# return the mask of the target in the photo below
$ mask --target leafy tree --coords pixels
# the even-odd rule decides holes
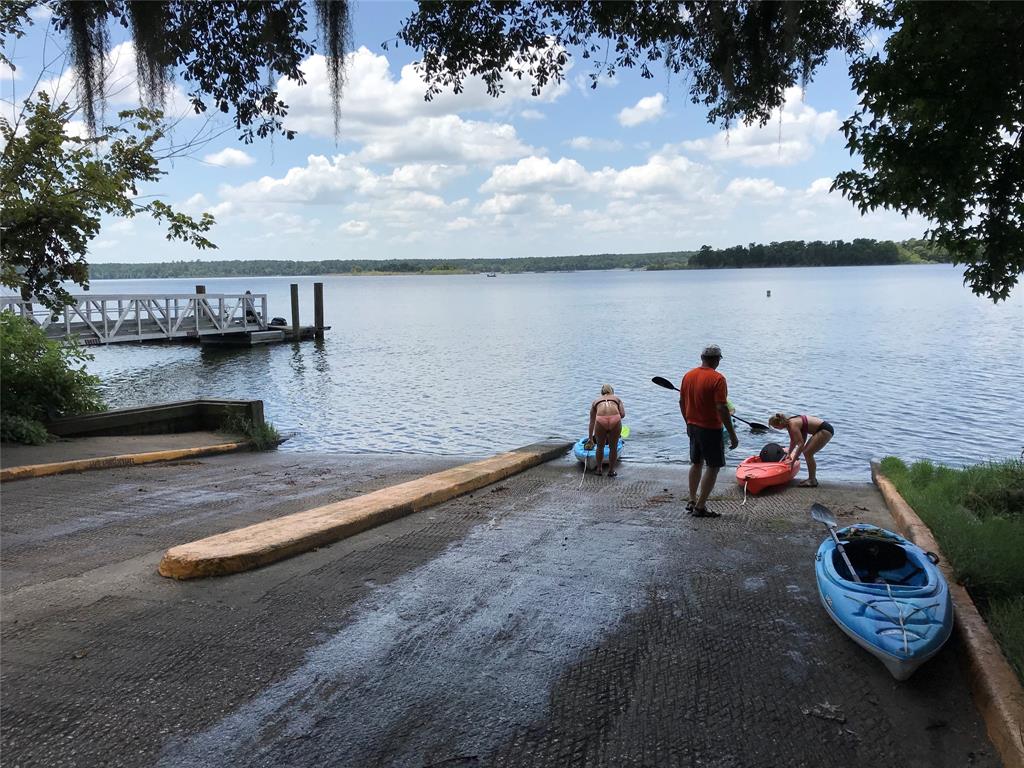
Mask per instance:
[[[136,199],[138,183],[156,181],[162,174],[154,148],[166,132],[159,112],[144,108],[120,112],[121,123],[105,127],[99,135],[86,138],[68,135],[67,126],[72,108],[65,103],[53,105],[45,92],[38,93],[37,99],[26,104],[25,132],[19,132],[6,118],[0,118],[0,135],[5,143],[0,162],[0,199],[3,203],[0,284],[19,290],[25,300],[35,296],[54,309],[69,298],[61,282],[68,279],[87,286],[89,270],[85,261],[88,244],[98,233],[104,213],[128,218],[145,213],[167,226],[169,239],[181,239],[199,248],[216,247],[202,235],[213,225],[213,217],[206,213],[197,221],[157,199],[143,204]]]
[[[215,247],[203,235],[214,223],[206,213],[197,222],[158,200],[140,205],[136,185],[162,177],[160,162],[195,149],[189,146],[161,154],[156,145],[168,131],[160,112],[167,86],[177,77],[186,83],[191,104],[197,114],[212,109],[233,115],[234,126],[245,142],[279,133],[290,139],[295,134],[282,126],[288,107],[279,99],[275,86],[281,76],[304,83],[300,62],[317,49],[307,40],[307,5],[297,0],[267,0],[229,3],[174,0],[62,0],[50,3],[52,27],[68,37],[89,138],[67,136],[65,125],[77,112],[68,104],[53,104],[45,93],[24,102],[19,118],[0,121],[4,145],[0,168],[0,282],[55,308],[69,297],[61,282],[87,283],[87,245],[99,232],[102,214],[130,217],[145,212],[167,225],[169,236],[203,248]],[[120,124],[102,126],[109,24],[131,29],[144,108],[119,113]],[[337,128],[344,73],[344,54],[349,35],[348,0],[313,0],[328,62]],[[7,0],[0,4],[0,33],[6,38],[23,36],[36,0]],[[0,61],[14,65],[0,53]]]
[[[877,54],[855,60],[850,69],[855,89],[861,97],[860,108],[842,125],[850,150],[861,155],[865,170],[839,173],[834,184],[864,212],[879,207],[893,208],[903,213],[919,212],[935,223],[930,232],[934,244],[966,266],[965,279],[974,291],[998,300],[1008,296],[1024,266],[1024,148],[1021,144],[1024,120],[1024,3],[1004,2],[922,3],[897,1],[892,8],[879,7],[876,17],[881,28],[894,30],[885,47],[886,57]]]
[[[661,2],[654,0],[632,2],[544,0],[423,0],[402,26],[398,39],[423,53],[419,67],[428,84],[427,99],[447,88],[459,92],[467,75],[481,75],[492,95],[500,95],[504,77],[532,76],[538,87],[563,79],[573,51],[593,62],[592,85],[620,69],[639,68],[642,77],[653,78],[656,65],[688,77],[691,100],[708,108],[708,121],[728,126],[737,120],[765,124],[783,102],[785,88],[809,81],[833,50],[846,55],[861,106],[843,126],[850,151],[861,156],[864,170],[838,174],[834,186],[864,211],[880,207],[922,214],[934,223],[929,235],[959,263],[967,265],[965,280],[974,292],[997,301],[1006,297],[1024,268],[1024,149],[1020,146],[1024,118],[1024,60],[1019,45],[1024,36],[1024,3],[977,0],[952,4],[862,0],[808,0],[802,3],[745,0]],[[863,39],[873,29],[889,34],[883,54],[864,50]]]
[[[45,332],[34,323],[8,312],[0,312],[0,440],[38,444],[46,441],[48,437],[43,421],[60,416],[105,410],[105,406],[99,392],[99,380],[86,372],[84,363],[93,358],[72,340],[57,342],[47,338]]]

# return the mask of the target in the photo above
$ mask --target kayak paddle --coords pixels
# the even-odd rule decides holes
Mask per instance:
[[[662,387],[673,390],[678,391],[678,388],[674,386],[671,382],[664,378],[659,376],[652,377],[652,382]]]
[[[750,427],[753,432],[768,431],[768,426],[760,423],[748,421],[740,417],[733,415],[733,418],[746,424]],[[664,378],[659,376],[652,377],[652,382],[659,386],[677,391],[680,391],[671,382]]]
[[[752,431],[757,432],[766,431],[769,429],[766,425],[756,422],[751,422],[744,419],[740,417],[733,415],[733,419],[734,418],[746,424],[750,427]]]
[[[814,503],[811,508],[811,515],[813,519],[826,525],[828,530],[855,582],[861,583],[861,580],[848,557],[842,544],[839,540],[835,531],[837,523],[834,517],[829,509],[820,503]]]

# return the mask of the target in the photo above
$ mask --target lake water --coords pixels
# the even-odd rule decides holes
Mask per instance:
[[[124,344],[96,349],[90,369],[101,377],[111,407],[209,396],[263,399],[268,417],[282,432],[295,433],[281,450],[332,452],[399,452],[468,455],[489,453],[553,436],[576,439],[586,433],[589,404],[606,381],[623,398],[632,435],[627,446],[628,461],[686,462],[686,441],[675,394],[650,383],[655,374],[677,382],[708,343],[719,343],[725,354],[721,365],[739,416],[763,423],[776,410],[817,415],[833,422],[837,435],[818,457],[823,480],[868,480],[870,459],[890,454],[957,465],[1019,456],[1024,445],[1024,351],[1024,305],[1019,288],[1012,300],[996,305],[970,294],[957,267],[921,266],[500,275],[219,279],[94,281],[92,293],[189,293],[201,281],[210,293],[248,291],[269,294],[269,315],[290,317],[289,284],[299,282],[303,323],[312,323],[312,282],[325,282],[325,319],[332,327],[324,341],[229,350],[170,344]],[[732,467],[770,440],[786,442],[781,432],[756,437],[740,424],[740,447],[728,455]]]

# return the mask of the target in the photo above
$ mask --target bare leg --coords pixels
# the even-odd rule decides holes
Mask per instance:
[[[808,473],[807,483],[812,484],[817,484],[816,473],[816,463],[814,456],[818,451],[828,443],[832,436],[828,431],[819,431],[812,436],[808,442],[803,452],[803,456],[807,467]]]
[[[609,448],[609,476],[616,476],[615,467],[617,460],[617,444],[621,434],[621,422],[608,432]]]
[[[596,442],[595,455],[595,471],[597,475],[603,475],[603,461],[605,445],[607,438],[607,433],[605,429],[601,424],[595,425],[595,438]]]
[[[703,463],[692,463],[689,472],[689,500],[695,504],[696,502],[703,467]]]
[[[720,468],[708,466],[704,472],[702,480],[700,484],[700,491],[696,505],[697,509],[704,509],[706,504],[707,499],[714,487]]]

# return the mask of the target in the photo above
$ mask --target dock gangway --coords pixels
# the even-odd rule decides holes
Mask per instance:
[[[267,294],[218,294],[196,293],[197,294],[73,295],[73,302],[54,312],[38,302],[10,296],[0,296],[0,311],[9,311],[36,322],[51,338],[76,338],[81,344],[90,345],[162,340],[197,339],[204,336],[221,336],[267,330]]]

